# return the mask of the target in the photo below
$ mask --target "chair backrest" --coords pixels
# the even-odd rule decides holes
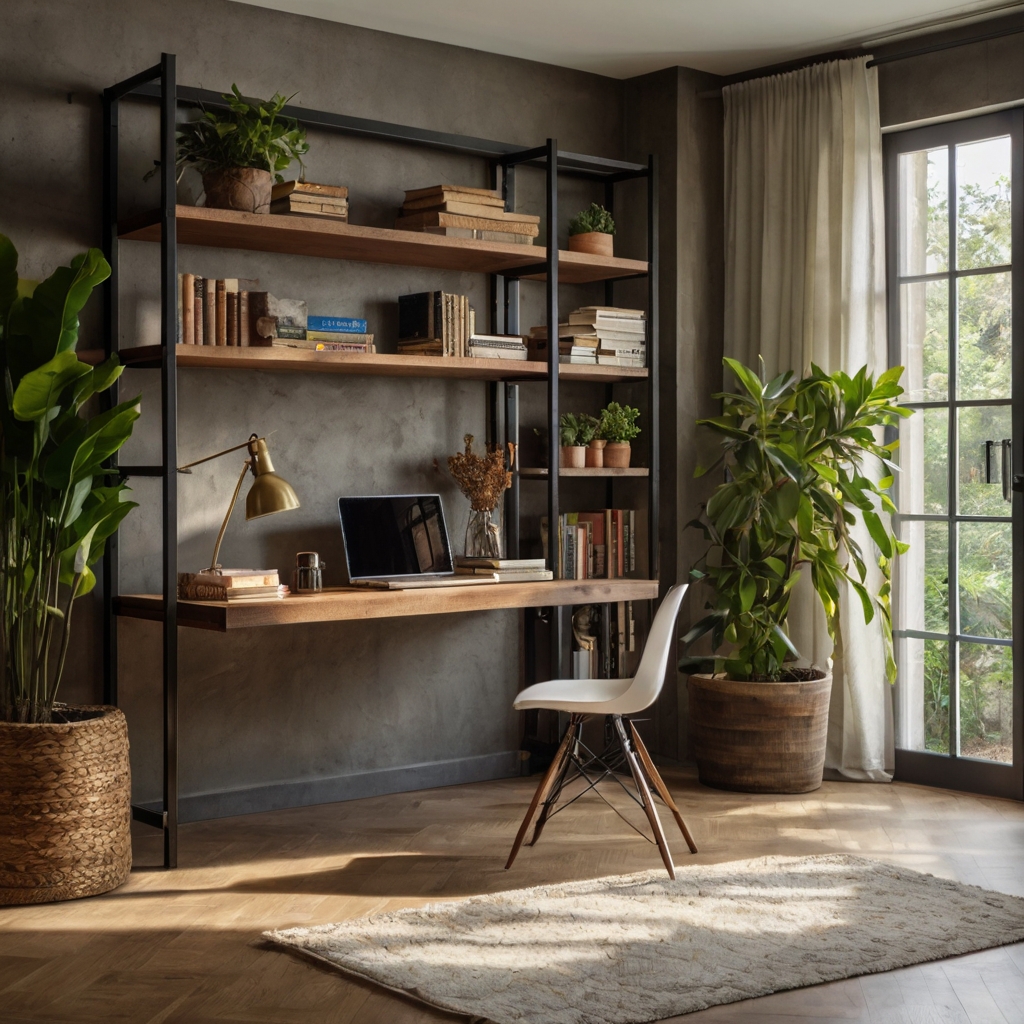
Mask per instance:
[[[689,584],[680,584],[671,588],[665,596],[654,618],[637,672],[630,687],[615,703],[626,702],[636,710],[629,713],[635,713],[652,705],[658,697],[665,681],[675,625],[682,602]]]

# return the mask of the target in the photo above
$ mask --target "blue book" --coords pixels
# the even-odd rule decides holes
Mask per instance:
[[[309,315],[307,319],[307,330],[342,333],[366,334],[367,330],[367,321],[363,319],[347,318]]]

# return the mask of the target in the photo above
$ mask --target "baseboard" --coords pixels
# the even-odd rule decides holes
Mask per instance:
[[[519,775],[519,751],[505,751],[492,754],[352,773],[326,778],[296,780],[224,791],[179,796],[179,822],[184,823],[287,808],[306,806],[511,777]],[[159,812],[163,804],[146,802],[142,806]]]

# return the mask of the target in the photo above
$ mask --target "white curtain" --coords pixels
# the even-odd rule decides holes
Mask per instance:
[[[726,266],[725,353],[755,368],[762,356],[769,376],[785,370],[807,371],[812,361],[827,371],[855,371],[865,364],[876,375],[887,366],[882,155],[876,72],[862,59],[819,64],[790,73],[744,82],[724,89]],[[826,757],[827,776],[889,782],[893,763],[892,708],[878,618],[865,626],[859,600],[852,591],[843,595],[841,621],[842,650],[833,651],[822,614],[806,578],[801,580],[792,608],[790,626],[795,643],[808,662],[824,668],[832,657],[834,676]],[[862,530],[861,545],[870,551],[870,541]]]

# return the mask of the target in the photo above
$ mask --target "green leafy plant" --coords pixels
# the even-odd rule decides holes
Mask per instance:
[[[201,172],[230,168],[256,168],[270,171],[279,183],[283,178],[281,174],[294,160],[303,168],[302,157],[309,151],[305,130],[294,119],[281,116],[281,112],[291,98],[277,93],[269,100],[244,100],[236,85],[232,85],[232,93],[222,95],[229,107],[228,111],[215,112],[203,108],[199,119],[181,124],[177,132],[176,167],[178,181],[187,166],[194,166]],[[147,179],[157,172],[159,165],[146,175]]]
[[[592,431],[586,441],[582,440],[584,434],[588,429],[593,430],[586,422],[586,416],[569,413],[564,413],[560,416],[559,425],[559,434],[560,444],[564,447],[585,445],[593,435]]]
[[[597,232],[611,235],[615,235],[615,225],[611,214],[602,206],[596,203],[592,203],[587,210],[582,211],[570,220],[568,232],[570,236],[587,233]]]
[[[679,665],[684,671],[714,670],[738,680],[777,681],[786,674],[785,661],[800,657],[786,631],[792,590],[805,567],[824,608],[830,634],[840,650],[839,617],[840,585],[846,582],[859,597],[866,623],[880,613],[889,681],[895,678],[892,644],[890,589],[892,561],[908,546],[899,542],[882,515],[896,511],[888,493],[896,468],[890,459],[899,441],[880,445],[875,431],[911,414],[896,404],[903,367],[890,368],[874,382],[863,367],[853,378],[841,372],[828,375],[815,366],[804,380],[789,371],[767,382],[733,359],[724,361],[740,382],[741,393],[718,395],[724,405],[720,417],[697,421],[722,437],[722,455],[714,466],[725,465],[728,479],[715,490],[699,518],[688,525],[701,530],[710,547],[691,572],[691,578],[707,580],[715,593],[707,614],[681,640],[687,646],[709,633],[714,651],[730,645],[728,657],[687,657]],[[876,595],[867,592],[865,556],[851,531],[859,517],[868,530],[883,582]],[[882,473],[877,479],[863,466],[866,458]]]
[[[617,443],[628,443],[637,437],[641,432],[637,422],[640,414],[638,409],[627,405],[623,406],[616,402],[610,402],[601,412],[598,425],[598,436],[610,442]]]
[[[97,248],[78,256],[40,283],[18,279],[18,255],[10,239],[0,234],[0,365],[5,390],[0,405],[0,642],[0,721],[49,722],[67,655],[74,601],[92,589],[96,579],[90,567],[102,556],[106,542],[135,503],[123,499],[124,484],[103,466],[128,438],[139,413],[137,398],[91,416],[82,411],[91,398],[110,387],[123,370],[115,356],[94,367],[76,356],[80,312],[97,284],[108,278],[111,269]]]

